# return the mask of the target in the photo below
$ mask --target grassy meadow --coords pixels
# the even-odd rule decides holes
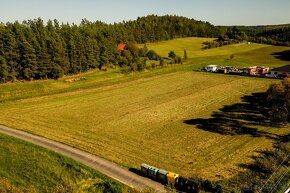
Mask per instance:
[[[289,47],[275,46],[260,44],[253,43],[249,44],[237,44],[215,48],[211,49],[203,50],[203,42],[208,41],[212,41],[215,39],[209,38],[181,38],[167,41],[163,41],[155,43],[150,43],[146,44],[148,48],[153,50],[163,57],[168,57],[168,53],[172,50],[179,56],[183,57],[185,49],[187,52],[188,58],[191,58],[190,62],[197,64],[207,64],[210,62],[220,65],[228,65],[240,67],[246,67],[254,65],[262,65],[272,67],[278,67],[289,63],[289,61],[283,61],[275,57],[279,57],[281,52],[289,49]],[[230,55],[234,54],[234,58],[230,61]],[[140,45],[141,48],[143,45]]]
[[[38,192],[44,193],[49,192],[102,192],[106,189],[110,192],[119,192],[129,190],[122,185],[104,176],[85,166],[65,157],[59,155],[55,153],[39,147],[5,135],[0,134],[0,192],[27,192],[31,193]]]
[[[15,128],[39,135],[79,148],[126,166],[136,168],[143,162],[188,176],[195,176],[213,180],[219,180],[229,178],[244,170],[241,164],[249,163],[263,150],[271,149],[275,139],[287,133],[288,128],[277,128],[264,124],[262,109],[256,110],[262,105],[256,101],[264,102],[255,93],[263,92],[276,80],[205,73],[191,71],[208,64],[235,65],[240,66],[263,65],[274,67],[287,64],[287,61],[280,60],[272,54],[284,51],[290,48],[255,44],[246,44],[226,46],[209,50],[201,50],[205,38],[186,38],[151,44],[146,45],[164,57],[172,49],[179,55],[183,56],[183,49],[187,50],[189,61],[181,65],[172,65],[151,71],[126,75],[121,74],[119,69],[113,69],[106,72],[93,71],[79,75],[67,77],[57,80],[50,80],[0,85],[0,123]],[[234,54],[234,59],[229,59],[230,54]]]

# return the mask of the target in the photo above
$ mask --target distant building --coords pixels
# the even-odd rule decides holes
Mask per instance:
[[[209,65],[205,67],[205,70],[208,72],[217,72],[218,70],[218,65]]]
[[[286,77],[290,78],[290,66],[288,63],[288,65],[272,69],[270,72],[270,76],[275,77]]]
[[[118,48],[119,51],[124,51],[126,47],[126,44],[118,44],[117,48]]]

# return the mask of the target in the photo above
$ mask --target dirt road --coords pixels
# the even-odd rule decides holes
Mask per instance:
[[[82,163],[120,182],[133,188],[142,190],[148,188],[150,188],[158,192],[167,192],[162,184],[155,182],[131,172],[126,168],[120,166],[114,163],[84,151],[62,144],[42,137],[37,136],[24,132],[0,125],[0,133],[4,134],[26,141],[53,151],[66,156]]]

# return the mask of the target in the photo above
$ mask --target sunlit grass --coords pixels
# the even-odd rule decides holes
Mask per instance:
[[[259,150],[264,150],[272,147],[273,140],[263,137],[255,137],[248,135],[223,135],[203,130],[192,125],[184,124],[185,120],[200,118],[210,118],[212,114],[224,106],[241,102],[241,97],[252,93],[265,91],[274,80],[194,72],[193,71],[208,64],[229,65],[243,67],[255,65],[264,65],[272,67],[283,65],[287,63],[276,58],[271,54],[287,50],[287,47],[278,47],[256,44],[243,44],[226,46],[209,50],[202,50],[202,42],[213,40],[198,38],[187,38],[147,44],[148,48],[154,50],[165,57],[170,50],[174,50],[178,55],[183,56],[183,52],[186,48],[189,60],[181,65],[171,65],[150,71],[125,75],[121,73],[119,69],[112,69],[106,72],[96,70],[73,76],[65,77],[59,80],[50,80],[0,85],[0,111],[0,123],[33,133],[71,145],[90,152],[128,167],[137,167],[144,162],[188,176],[196,176],[211,179],[220,179],[232,176],[241,171],[240,164],[251,162],[251,156],[256,155]],[[257,131],[264,131],[274,134],[281,134],[285,133],[285,128],[272,128],[256,126]],[[230,59],[231,53],[235,56]]]

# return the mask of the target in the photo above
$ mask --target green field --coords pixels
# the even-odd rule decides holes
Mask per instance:
[[[27,192],[31,193],[35,192],[39,192],[43,193],[48,192],[96,192],[102,192],[106,189],[110,192],[114,192],[129,191],[129,189],[118,183],[98,173],[93,170],[74,161],[47,150],[31,144],[0,134],[0,192]]]
[[[163,57],[168,57],[169,51],[173,50],[179,56],[183,57],[184,51],[186,49],[188,57],[191,59],[190,61],[197,63],[207,64],[211,62],[220,65],[230,65],[240,67],[245,67],[255,65],[262,65],[271,67],[275,67],[285,65],[289,63],[289,61],[282,61],[271,54],[280,53],[289,49],[289,47],[275,46],[260,44],[253,43],[249,44],[237,44],[206,50],[202,50],[203,46],[202,43],[206,41],[211,41],[214,39],[208,38],[183,38],[181,39],[177,39],[155,43],[150,43],[146,44],[148,48],[154,50]],[[235,54],[233,60],[229,60],[231,54]]]
[[[273,67],[288,63],[276,58],[271,54],[283,51],[290,48],[254,44],[232,45],[205,51],[201,49],[204,39],[194,38],[186,38],[146,45],[165,57],[169,50],[175,50],[178,54],[182,55],[185,48],[190,58],[188,62],[182,65],[173,65],[152,71],[126,75],[122,75],[118,69],[107,72],[94,71],[71,77],[66,77],[59,80],[52,80],[0,85],[0,111],[0,123],[9,126],[52,139],[90,152],[128,167],[138,167],[143,162],[188,176],[196,176],[214,180],[229,178],[244,170],[239,164],[253,162],[252,156],[258,155],[261,150],[271,149],[276,138],[287,133],[287,128],[274,128],[265,124],[256,122],[263,117],[262,113],[250,108],[255,106],[258,100],[251,94],[265,91],[275,80],[195,72],[191,71],[210,63],[244,66],[259,65],[267,65]],[[231,54],[235,55],[234,60],[228,60]],[[256,112],[249,117],[249,112]],[[245,95],[248,100],[242,99]]]

